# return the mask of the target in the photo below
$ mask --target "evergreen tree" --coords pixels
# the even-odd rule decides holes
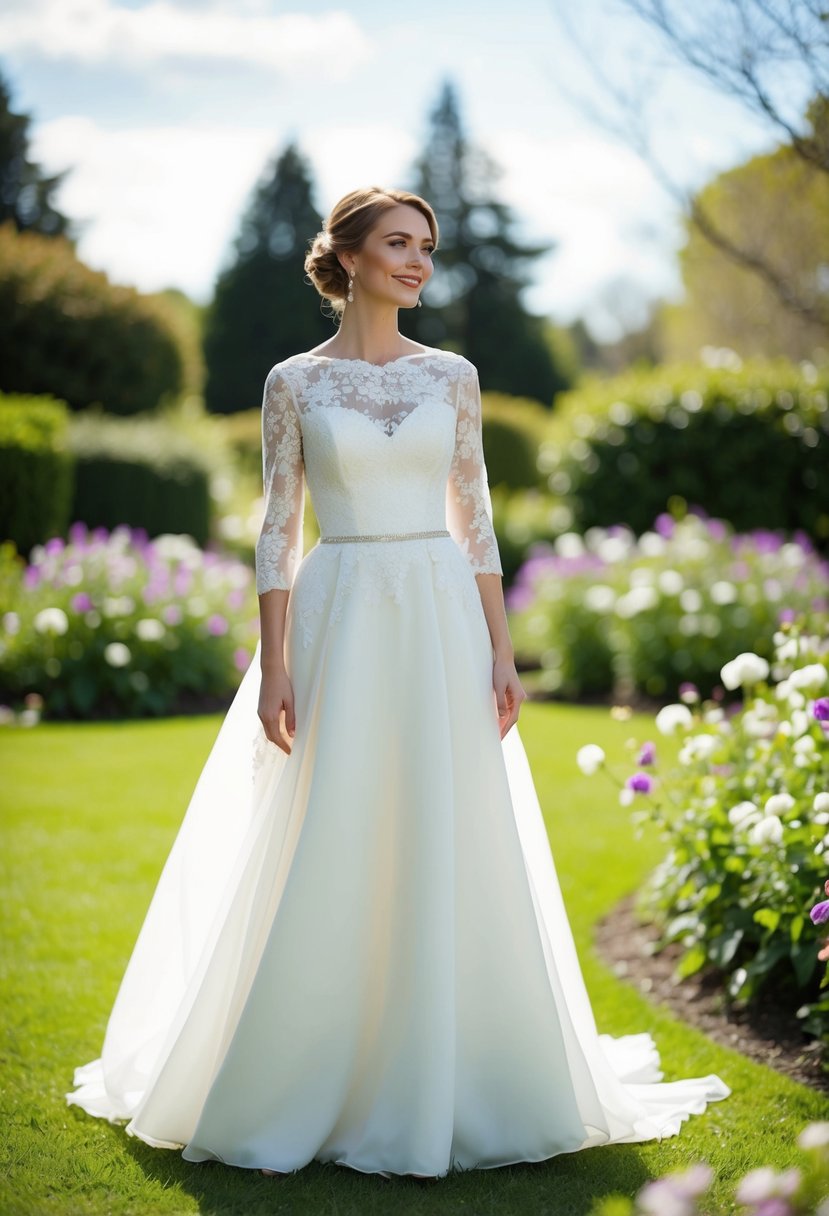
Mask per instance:
[[[40,167],[28,159],[30,116],[14,113],[11,107],[11,91],[4,78],[0,74],[0,225],[10,219],[19,231],[35,231],[47,236],[65,235],[71,239],[70,220],[57,209],[51,198],[69,170],[50,176],[44,175]]]
[[[311,169],[294,144],[290,144],[260,178],[241,222],[230,263],[219,275],[213,299],[205,317],[206,405],[211,412],[230,413],[258,406],[269,368],[282,359],[318,344],[332,335],[332,322],[321,313],[319,296],[305,278],[304,260],[310,238],[320,229],[322,221],[312,202]]]
[[[529,283],[528,264],[554,247],[550,244],[520,245],[512,235],[513,220],[509,208],[496,199],[493,187],[503,172],[483,150],[470,143],[463,132],[456,93],[451,81],[446,81],[430,117],[431,128],[423,154],[415,162],[413,191],[428,200],[437,214],[440,230],[435,275],[423,301],[423,307],[401,319],[419,341],[429,345],[445,345],[467,356],[478,367],[482,388],[535,398],[548,406],[556,393],[569,385],[565,372],[557,366],[545,336],[545,319],[526,312],[519,295]]]

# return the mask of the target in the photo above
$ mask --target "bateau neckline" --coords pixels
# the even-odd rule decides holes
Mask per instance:
[[[328,356],[311,352],[304,352],[300,357],[320,359],[330,363],[349,363],[383,369],[412,358],[436,355],[446,353],[435,348],[428,348],[422,351],[412,352],[405,355],[399,356],[382,364],[360,358]]]

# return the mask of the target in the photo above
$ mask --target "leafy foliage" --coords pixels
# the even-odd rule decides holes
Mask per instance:
[[[70,243],[63,237],[48,238],[32,232],[19,233],[9,220],[0,226],[0,390],[29,394],[55,394],[76,410],[95,404],[115,414],[130,414],[156,408],[160,401],[180,393],[183,381],[183,358],[178,340],[179,316],[161,298],[141,296],[134,288],[112,285],[104,273],[92,270],[77,258]]]
[[[243,563],[200,550],[189,537],[167,535],[150,542],[142,531],[125,528],[88,530],[81,524],[72,524],[68,545],[56,537],[34,550],[27,567],[9,543],[0,547],[0,695],[6,702],[42,701],[47,717],[155,716],[176,710],[184,696],[221,697],[232,695],[250,661],[259,631],[252,569]]]
[[[74,477],[73,459],[67,445],[68,415],[65,403],[47,397],[5,396],[0,393],[0,537],[12,540],[25,553],[34,545],[64,531],[69,521]]]
[[[710,367],[682,365],[630,372],[609,381],[590,380],[559,402],[570,433],[562,448],[549,447],[542,453],[547,464],[559,463],[550,480],[552,491],[569,496],[576,531],[623,522],[641,533],[659,513],[680,502],[728,521],[740,531],[759,527],[806,531],[818,544],[829,545],[829,414],[829,372],[779,362]]]
[[[560,535],[552,546],[543,542],[534,544],[506,596],[515,651],[524,660],[541,662],[544,688],[568,696],[613,691],[622,698],[638,692],[651,696],[672,696],[683,681],[695,681],[706,695],[716,687],[721,666],[735,653],[750,647],[770,659],[772,633],[782,609],[826,609],[828,566],[802,534],[794,541],[764,530],[739,535],[722,521],[691,514],[678,521],[664,514],[639,538],[626,526],[590,529],[584,537],[572,532]]]

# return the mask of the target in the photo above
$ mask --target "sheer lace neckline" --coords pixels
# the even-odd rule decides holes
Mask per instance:
[[[360,358],[346,357],[332,357],[306,351],[302,357],[322,360],[329,363],[350,363],[380,369],[392,366],[412,358],[434,355],[445,353],[435,348],[427,348],[422,351],[413,352],[397,357],[382,364]]]

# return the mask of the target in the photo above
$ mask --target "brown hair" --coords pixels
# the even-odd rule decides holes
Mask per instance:
[[[433,209],[424,199],[410,192],[374,186],[352,191],[339,200],[332,209],[320,232],[313,237],[305,258],[304,267],[310,281],[324,299],[330,301],[337,316],[342,316],[349,287],[349,275],[336,255],[359,250],[368,234],[375,226],[383,212],[398,204],[406,204],[418,209],[427,221],[436,248],[438,241],[438,225]]]

